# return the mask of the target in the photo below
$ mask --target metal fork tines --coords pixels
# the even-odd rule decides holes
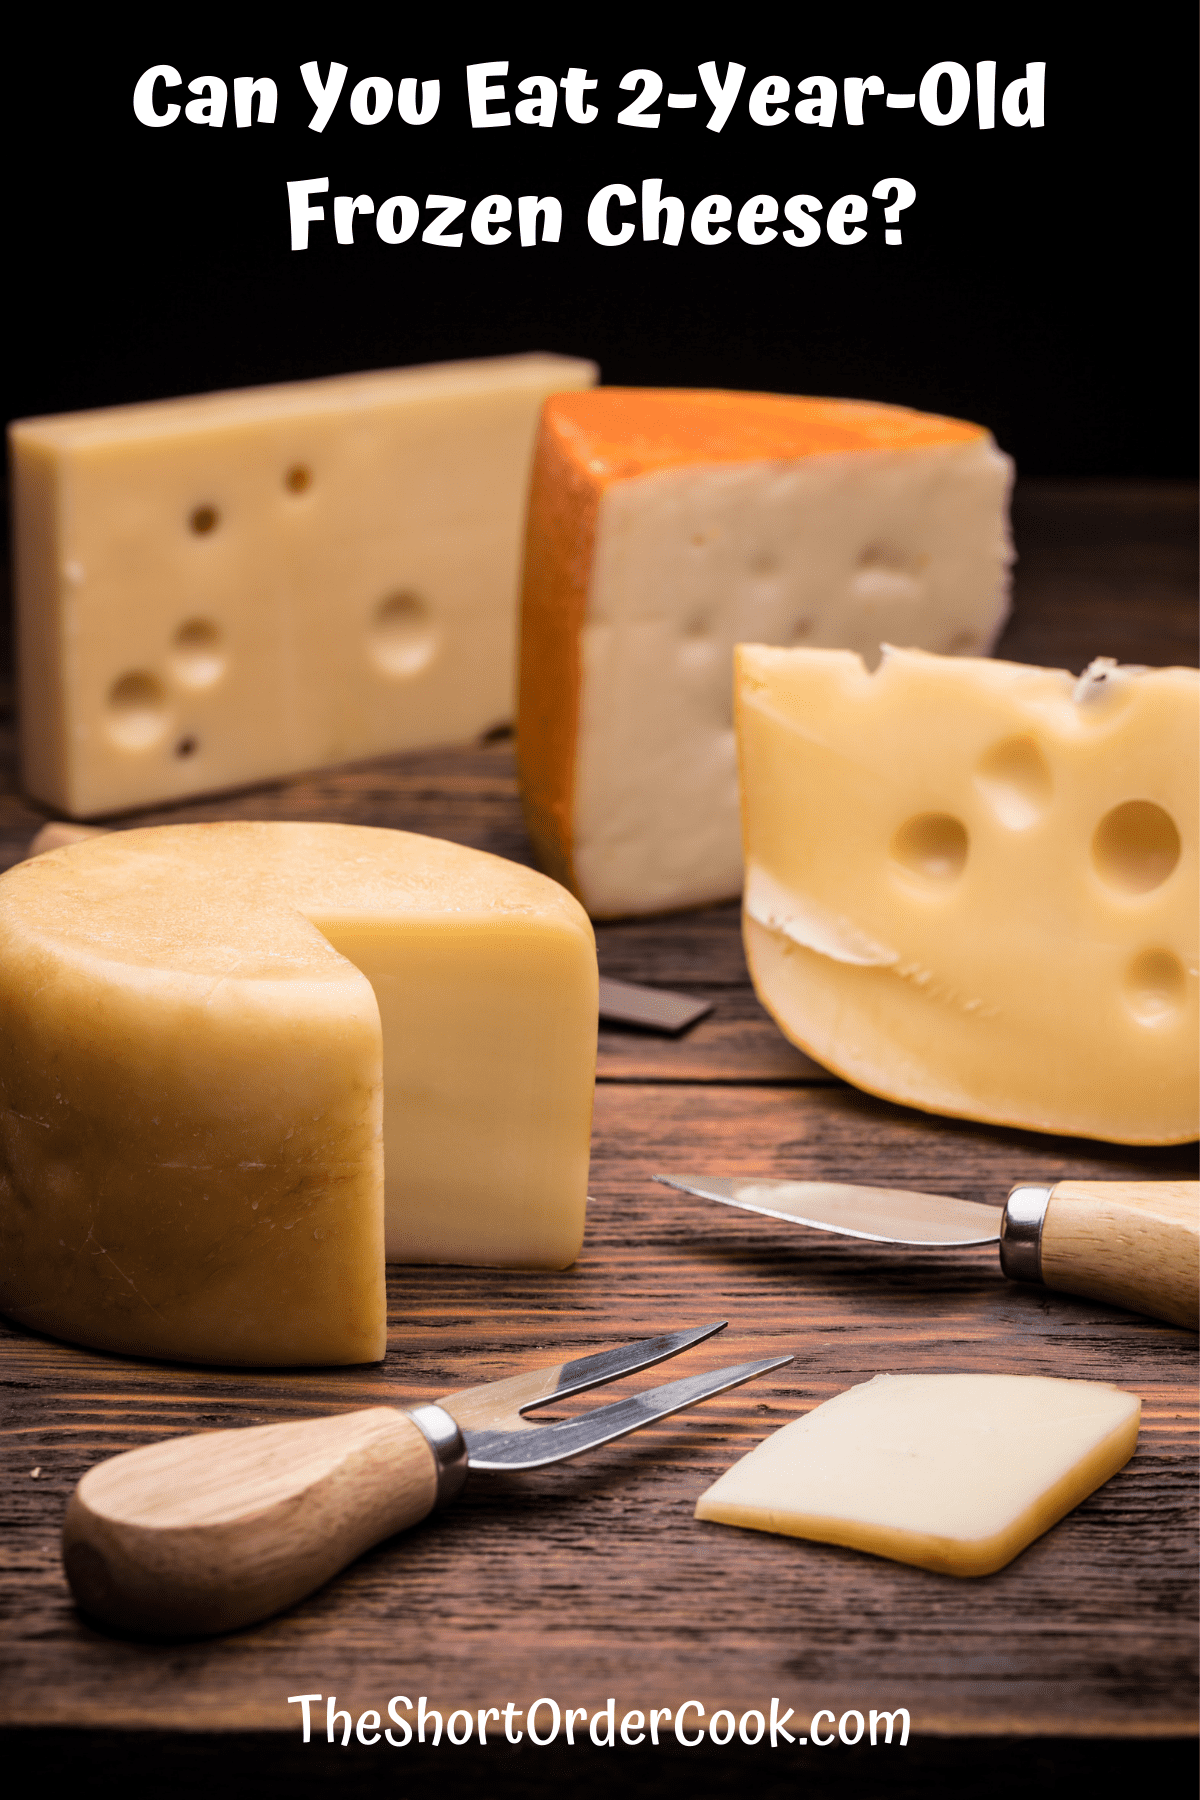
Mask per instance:
[[[451,1396],[438,1403],[456,1418],[465,1440],[468,1467],[474,1470],[513,1471],[534,1469],[577,1456],[792,1361],[790,1356],[763,1359],[694,1375],[565,1420],[536,1425],[524,1415],[664,1361],[724,1329],[725,1320],[707,1326],[646,1339]]]
[[[544,1424],[531,1433],[464,1432],[470,1470],[510,1471],[529,1470],[560,1462],[607,1443],[793,1360],[789,1355],[723,1368],[657,1387],[645,1393],[595,1409],[581,1417]]]

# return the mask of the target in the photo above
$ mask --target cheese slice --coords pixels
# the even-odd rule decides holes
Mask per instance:
[[[597,978],[593,932],[580,906],[558,886],[530,869],[437,839],[349,825],[224,822],[115,832],[33,858],[0,878],[0,1311],[42,1332],[124,1353],[242,1364],[350,1363],[385,1353],[384,1258],[562,1268],[576,1257],[583,1234],[597,1023]]]
[[[756,394],[602,389],[556,396],[545,407],[534,458],[523,596],[518,753],[526,817],[541,866],[577,893],[594,917],[641,914],[720,901],[739,893],[742,880],[732,696],[732,650],[738,640],[849,646],[876,660],[882,640],[905,641],[956,653],[987,653],[1008,614],[1010,463],[981,427],[890,406]]]
[[[1108,1385],[1078,1380],[999,1374],[884,1375],[850,1389],[782,1428],[741,1459],[700,1498],[694,1514],[703,1519],[846,1546],[961,1577],[989,1574],[1002,1567],[1126,1464],[1136,1447],[1140,1416],[1139,1397]]]
[[[547,394],[595,380],[593,363],[554,356],[530,355],[370,373],[22,421],[11,428],[22,772],[27,791],[53,808],[84,818],[358,758],[466,739],[513,716],[517,593],[528,471],[538,412]]]
[[[1199,674],[1191,669],[1135,670],[1100,658],[1078,682],[1065,671],[891,650],[873,674],[854,653],[743,646],[737,652],[737,706],[747,867],[743,934],[755,989],[786,1035],[810,1055],[858,1086],[910,1106],[1029,1129],[1141,1144],[1188,1142],[1198,1130],[1197,877]]]

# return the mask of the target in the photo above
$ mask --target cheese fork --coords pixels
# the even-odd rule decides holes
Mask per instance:
[[[177,1437],[110,1458],[85,1473],[69,1503],[63,1529],[63,1558],[68,1580],[83,1613],[117,1629],[158,1637],[195,1637],[229,1631],[275,1614],[312,1592],[369,1547],[424,1518],[456,1497],[469,1472],[516,1472],[537,1469],[581,1454],[792,1361],[786,1355],[703,1372],[552,1423],[532,1424],[524,1415],[664,1361],[724,1329],[725,1322],[655,1337],[450,1394],[407,1410],[382,1405],[335,1416]]]

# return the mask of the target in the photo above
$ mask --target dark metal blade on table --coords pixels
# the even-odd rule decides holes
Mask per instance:
[[[675,1037],[714,1010],[714,1003],[671,991],[601,977],[599,983],[599,1015],[607,1023],[627,1024]]]
[[[973,1246],[1000,1241],[1003,1209],[946,1196],[832,1183],[679,1175],[654,1175],[656,1181],[694,1195],[811,1228],[877,1242],[917,1246]]]
[[[579,1417],[507,1433],[465,1430],[469,1469],[512,1472],[536,1469],[567,1459],[621,1437],[793,1360],[789,1355],[719,1369],[680,1380],[594,1410]]]

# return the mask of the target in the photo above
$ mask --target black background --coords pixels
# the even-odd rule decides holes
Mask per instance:
[[[896,401],[985,422],[1027,475],[1176,476],[1195,468],[1194,30],[1164,38],[1149,13],[1108,34],[1084,8],[1016,8],[954,21],[842,7],[822,14],[794,9],[707,24],[677,8],[670,31],[656,29],[653,9],[585,12],[578,26],[529,30],[445,8],[445,24],[415,28],[402,10],[370,26],[330,8],[316,27],[281,11],[272,30],[215,12],[157,25],[36,23],[30,51],[9,65],[10,194],[6,214],[12,292],[7,417],[395,364],[543,348],[596,357],[608,382],[762,388]],[[691,209],[705,194],[814,193],[826,204],[896,174],[916,184],[899,249],[884,246],[881,202],[872,202],[867,242],[852,248],[693,244],[598,247],[586,235],[587,202],[602,184],[656,176]],[[975,106],[944,129],[869,99],[864,125],[759,127],[745,115],[750,86],[763,75],[880,75],[890,90],[914,90],[933,62],[998,60],[998,93],[1033,60],[1047,61],[1046,128],[977,130]],[[363,218],[353,248],[333,242],[331,195],[433,192],[477,200],[491,192],[557,194],[566,214],[559,246],[465,246],[383,245]],[[599,81],[597,123],[528,127],[472,131],[466,108],[465,64],[507,58],[510,109],[519,78],[584,65]],[[149,131],[132,116],[135,79],[156,61],[230,83],[229,118],[220,132],[184,122]],[[353,82],[369,74],[441,79],[442,106],[429,126],[354,124],[347,107]],[[617,125],[621,76],[642,65],[658,69],[668,89],[699,92],[695,112],[666,111],[656,132]],[[306,253],[290,251],[285,181],[327,175],[326,220]],[[350,65],[337,115],[322,136],[307,130],[312,109],[298,71],[308,58]],[[735,116],[715,135],[695,67],[707,58],[748,68]],[[279,122],[238,131],[232,121],[232,78],[270,73],[280,86]]]

